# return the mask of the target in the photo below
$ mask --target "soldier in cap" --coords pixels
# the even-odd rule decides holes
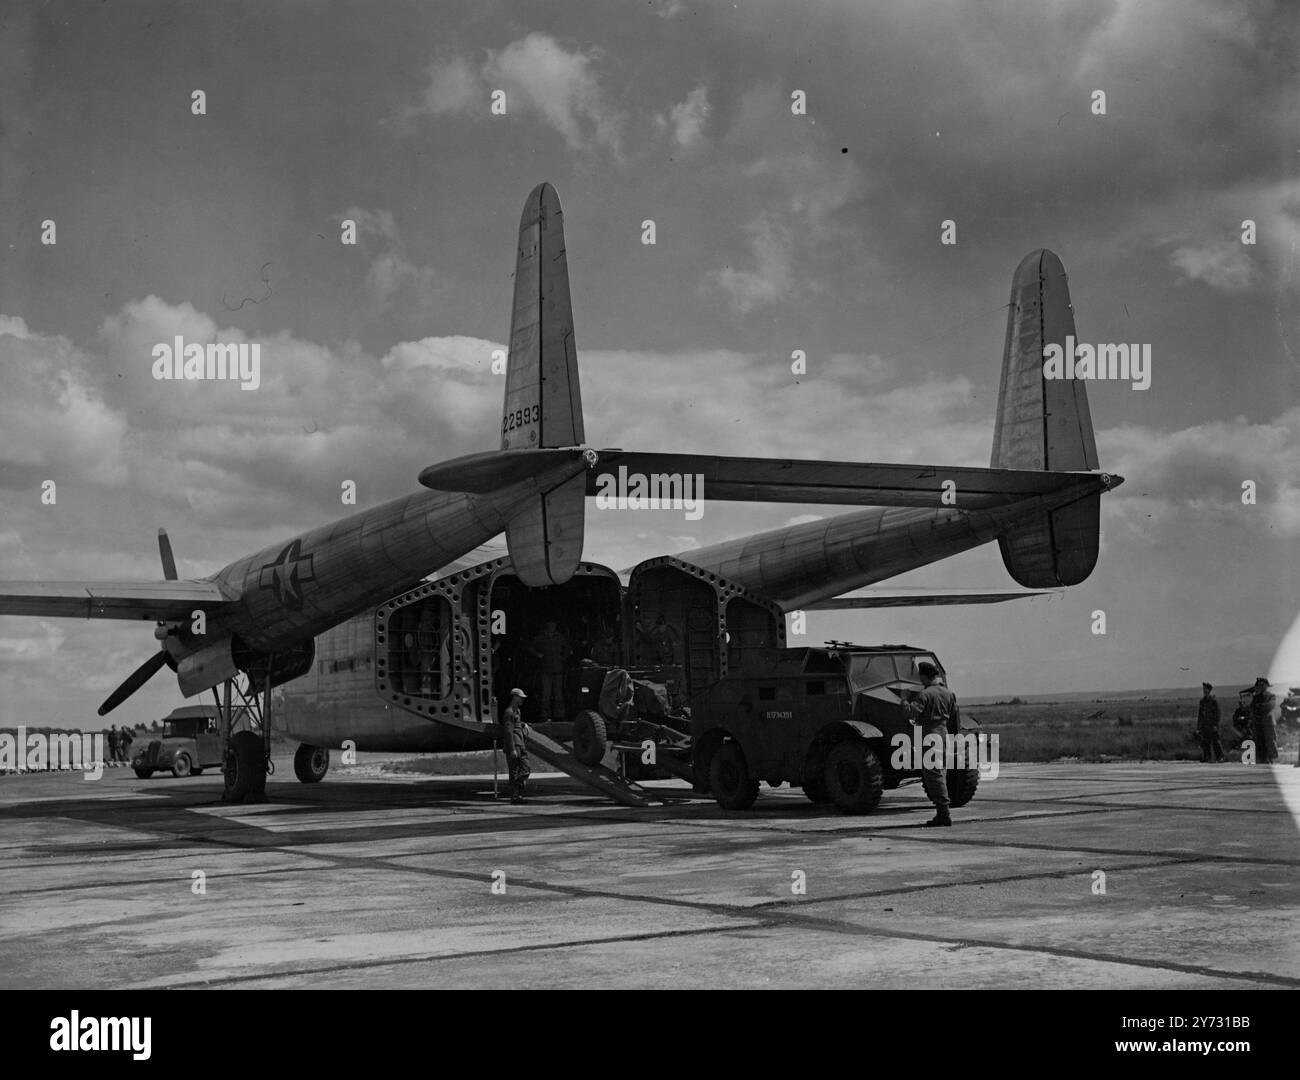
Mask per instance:
[[[1213,686],[1207,682],[1203,682],[1203,695],[1199,704],[1197,726],[1197,730],[1202,749],[1202,762],[1220,762],[1225,760],[1220,740],[1220,709],[1217,700],[1213,695]]]
[[[527,726],[522,719],[521,703],[527,696],[522,689],[514,688],[511,692],[511,701],[501,716],[501,741],[506,755],[511,791],[511,802],[516,804],[525,802],[526,784],[530,771],[526,739]]]
[[[923,824],[928,827],[951,826],[950,801],[947,789],[945,768],[947,760],[949,722],[956,714],[957,707],[956,696],[945,686],[936,666],[926,661],[922,661],[916,666],[925,688],[906,708],[922,742],[922,762],[933,761],[933,751],[927,751],[927,744],[934,745],[931,736],[938,738],[942,753],[938,768],[922,768],[922,779],[924,791],[936,807],[935,817]]]
[[[1276,699],[1269,689],[1267,677],[1258,677],[1253,686],[1250,706],[1252,729],[1256,744],[1256,759],[1259,763],[1272,764],[1277,761],[1276,733],[1273,714]]]

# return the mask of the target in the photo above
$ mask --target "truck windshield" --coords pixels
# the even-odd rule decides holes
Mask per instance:
[[[853,690],[863,690],[898,680],[898,675],[895,666],[894,657],[887,655],[858,655],[850,657],[849,670],[849,681]]]

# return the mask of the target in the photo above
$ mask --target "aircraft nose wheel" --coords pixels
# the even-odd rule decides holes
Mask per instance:
[[[265,802],[266,764],[261,737],[250,731],[239,731],[233,737],[225,765],[225,788],[222,801],[238,803],[252,803]]]

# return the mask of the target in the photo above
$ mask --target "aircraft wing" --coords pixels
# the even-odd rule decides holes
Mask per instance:
[[[188,620],[197,608],[210,612],[232,601],[215,582],[173,580],[160,582],[86,582],[76,581],[10,582],[0,581],[0,615],[38,616],[140,620]]]
[[[842,610],[901,607],[999,603],[1017,599],[1048,595],[1062,595],[1062,590],[1034,591],[1002,591],[973,588],[965,589],[949,589],[942,592],[932,591],[922,587],[894,587],[869,590],[802,605],[800,610]]]
[[[441,490],[486,493],[558,469],[566,476],[586,470],[588,496],[599,495],[626,477],[703,477],[703,492],[691,485],[689,496],[708,500],[818,504],[933,507],[946,504],[968,509],[994,507],[1078,485],[1081,496],[1116,485],[1120,478],[1097,473],[790,459],[777,459],[628,451],[619,449],[592,450],[567,448],[495,451],[469,455],[425,469],[419,478],[424,485]],[[662,482],[647,494],[671,497]],[[941,500],[951,490],[951,501]]]

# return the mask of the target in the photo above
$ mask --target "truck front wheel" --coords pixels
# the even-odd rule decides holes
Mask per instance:
[[[745,756],[737,743],[733,741],[720,746],[710,761],[710,785],[713,796],[721,808],[732,810],[742,810],[750,808],[756,800],[759,788],[758,781],[750,776]]]
[[[979,780],[979,769],[955,769],[947,770],[945,779],[951,806],[957,808],[965,805],[970,802],[976,791]]]
[[[294,763],[295,776],[303,783],[316,783],[322,780],[328,771],[330,759],[328,749],[307,744],[301,744],[295,752]]]
[[[865,742],[854,739],[838,743],[828,754],[825,771],[826,788],[835,804],[845,813],[868,813],[878,805],[883,791],[882,767],[877,755]]]

